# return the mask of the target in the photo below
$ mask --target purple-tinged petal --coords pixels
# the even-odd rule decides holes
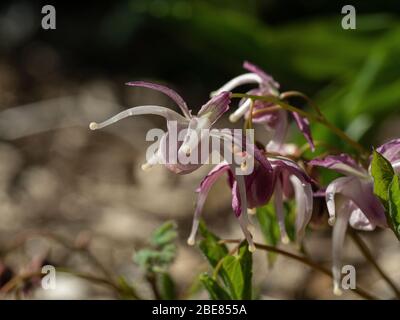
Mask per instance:
[[[371,231],[375,229],[376,225],[369,220],[368,219],[359,208],[354,208],[356,209],[352,211],[349,221],[350,224],[354,229],[366,231]]]
[[[312,181],[310,177],[294,162],[292,160],[279,157],[280,158],[270,159],[271,164],[274,169],[276,177],[276,181],[281,181],[286,178],[290,181],[283,181],[284,185],[291,183],[294,189],[297,207],[296,212],[296,240],[300,243],[304,235],[305,230],[312,216],[313,200],[313,194],[311,185]],[[282,189],[280,184],[276,183],[275,190],[275,197],[277,190]]]
[[[286,231],[285,222],[283,203],[283,197],[281,183],[280,179],[277,179],[276,182],[275,186],[274,199],[274,206],[278,222],[278,224],[281,236],[281,241],[286,244],[289,243],[289,238]]]
[[[149,82],[141,81],[134,81],[132,82],[125,83],[130,86],[141,87],[143,87],[148,88],[159,91],[163,93],[169,97],[179,106],[183,113],[186,118],[189,119],[191,118],[191,113],[187,106],[186,102],[183,99],[177,92],[165,86],[158,84]]]
[[[139,106],[135,107],[125,110],[110,118],[101,123],[91,122],[89,126],[91,130],[95,130],[103,128],[107,126],[115,123],[127,117],[131,116],[152,114],[161,116],[165,118],[170,121],[176,121],[180,124],[184,124],[188,123],[187,119],[182,116],[176,112],[170,109],[164,107],[151,105],[147,105],[145,106]]]
[[[247,61],[246,60],[243,64],[243,68],[258,75],[259,76],[269,85],[273,87],[274,89],[278,89],[279,87],[279,83],[278,83],[269,75],[265,72],[259,67]]]
[[[214,124],[225,112],[229,110],[230,99],[230,95],[232,95],[228,92],[223,92],[213,97],[204,105],[202,107],[198,113],[198,117],[207,117],[209,120],[211,124]]]
[[[334,222],[335,218],[334,214],[335,210],[335,197],[338,195],[344,197],[353,202],[357,209],[359,208],[371,224],[385,228],[387,225],[384,209],[377,197],[373,193],[373,184],[371,180],[360,179],[356,177],[341,177],[331,182],[327,188],[326,193],[326,198],[328,210],[330,217],[330,224]]]
[[[235,175],[235,166],[231,164],[231,171],[234,175],[235,179],[232,190],[232,205],[234,210],[237,217],[243,233],[248,243],[248,248],[250,252],[254,252],[256,248],[254,244],[252,235],[250,231],[251,227],[253,226],[249,223],[247,209],[248,209],[247,202],[246,186],[245,181],[245,176],[241,175]],[[237,211],[240,207],[240,213]]]
[[[314,159],[309,162],[309,164],[314,166],[318,166],[334,170],[345,175],[359,177],[364,178],[368,178],[368,172],[357,163],[354,159],[349,156],[345,154],[336,155],[328,156],[323,159]]]
[[[398,165],[400,165],[400,139],[394,139],[390,141],[377,148],[376,151],[383,155],[386,159],[392,163],[392,166],[395,162]]]
[[[306,139],[310,146],[312,151],[316,150],[315,149],[315,148],[311,132],[310,127],[309,120],[306,118],[301,117],[297,112],[292,112],[292,114],[299,129],[302,133]]]
[[[299,178],[302,182],[303,183],[309,183],[311,184],[313,182],[311,178],[306,174],[304,170],[297,165],[293,160],[279,156],[280,157],[272,158],[268,158],[269,162],[270,162],[275,173],[275,175],[280,175],[284,173],[285,171],[292,175],[294,175]]]
[[[332,265],[333,281],[334,287],[333,291],[335,295],[341,295],[340,283],[341,277],[341,267],[342,255],[344,244],[345,237],[349,219],[353,209],[350,202],[343,199],[338,201],[338,211],[339,213],[333,228],[332,243]],[[335,212],[332,213],[335,214]]]
[[[301,176],[300,177],[292,175],[290,179],[294,188],[295,197],[296,201],[296,223],[295,221],[296,229],[296,241],[300,244],[304,237],[306,228],[311,219],[312,215],[313,205],[313,194],[311,184],[302,181]]]
[[[198,196],[192,227],[190,235],[188,239],[188,245],[194,245],[195,239],[199,224],[201,213],[208,194],[212,186],[218,179],[222,175],[230,170],[230,168],[228,164],[224,162],[214,167],[201,182],[199,187],[196,191],[199,193]]]

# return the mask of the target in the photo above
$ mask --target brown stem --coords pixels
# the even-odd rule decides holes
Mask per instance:
[[[288,91],[280,94],[280,98],[283,100],[292,97],[299,97],[305,100],[316,112],[319,116],[324,117],[324,116],[319,107],[316,103],[306,95],[300,92],[296,91]]]

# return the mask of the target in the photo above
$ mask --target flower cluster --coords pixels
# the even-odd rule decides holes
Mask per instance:
[[[316,158],[306,163],[294,154],[287,151],[286,136],[290,115],[310,146],[311,151],[315,149],[308,118],[296,111],[287,110],[278,104],[255,98],[269,96],[283,101],[285,93],[279,93],[279,84],[269,75],[253,64],[245,62],[244,67],[248,72],[234,78],[211,94],[211,99],[203,105],[197,115],[193,115],[183,98],[173,90],[159,84],[138,81],[127,83],[131,86],[148,88],[162,92],[174,101],[181,110],[182,115],[166,107],[153,105],[139,106],[124,111],[101,123],[90,123],[90,130],[99,129],[114,123],[126,117],[148,114],[163,116],[167,122],[167,131],[158,142],[158,146],[156,150],[142,167],[146,170],[157,164],[162,164],[174,173],[187,174],[196,170],[204,164],[204,157],[215,151],[220,151],[220,147],[201,148],[201,144],[214,137],[229,145],[231,153],[235,156],[240,156],[241,161],[234,163],[225,154],[221,155],[221,160],[204,178],[197,189],[198,194],[192,228],[187,243],[193,246],[203,209],[207,196],[212,186],[221,176],[226,175],[232,194],[232,209],[251,251],[255,250],[253,238],[253,228],[249,215],[254,213],[257,208],[273,201],[283,244],[289,241],[285,226],[284,201],[294,199],[296,206],[295,235],[296,242],[301,243],[313,211],[313,200],[316,195],[325,194],[330,223],[333,227],[332,251],[334,284],[335,293],[339,291],[341,253],[347,226],[362,230],[373,230],[376,226],[384,228],[388,227],[384,207],[373,192],[373,180],[368,169],[346,154],[330,155],[322,159]],[[245,139],[229,129],[222,132],[213,133],[212,129],[221,117],[230,110],[233,89],[246,84],[252,84],[256,86],[242,96],[237,108],[229,116],[230,121],[235,122],[242,118],[263,125],[271,138],[267,146]],[[345,175],[331,182],[326,188],[310,177],[309,172],[312,167],[325,167]],[[400,171],[400,140],[394,140],[376,149],[392,163],[394,170]],[[195,154],[196,161],[188,162],[170,161],[170,154],[189,156]],[[173,123],[183,134],[181,139],[171,144]],[[211,130],[211,134],[204,135],[202,130]],[[251,160],[251,170],[246,170]]]

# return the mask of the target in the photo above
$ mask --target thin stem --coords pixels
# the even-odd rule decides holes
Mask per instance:
[[[314,103],[315,102],[306,95],[300,92],[296,91],[288,91],[286,92],[281,93],[279,97],[283,100],[292,97],[299,97],[307,101],[308,104],[315,110],[318,115],[324,117],[324,116],[320,109],[318,105]]]
[[[319,123],[323,125],[329,129],[335,134],[342,139],[348,143],[355,149],[362,154],[368,154],[369,152],[361,145],[357,142],[352,139],[344,132],[340,129],[335,126],[331,123],[321,114],[315,115],[290,105],[282,101],[278,98],[274,96],[263,96],[251,95],[238,93],[234,93],[230,96],[233,98],[246,98],[268,102],[274,103],[278,105],[282,108],[289,111],[298,113],[299,115],[308,119]],[[266,110],[269,108],[263,108],[256,111]]]
[[[274,112],[279,110],[282,109],[280,106],[273,106],[269,107],[256,110],[253,113],[252,111],[252,116],[254,116],[266,114]]]
[[[350,236],[364,256],[368,262],[372,264],[372,265],[381,276],[392,289],[396,295],[397,298],[400,299],[400,291],[398,287],[396,285],[383,270],[376,261],[368,247],[361,237],[355,231],[350,229],[349,232]]]
[[[256,243],[254,243],[256,248],[267,251],[277,253],[295,260],[307,265],[313,269],[321,272],[332,278],[333,278],[331,271],[307,258],[307,257],[300,256],[286,251],[272,246]],[[352,290],[362,297],[369,300],[378,300],[378,298],[370,294],[363,289],[357,288]],[[240,243],[241,240],[231,239],[225,239],[220,242],[227,243]]]

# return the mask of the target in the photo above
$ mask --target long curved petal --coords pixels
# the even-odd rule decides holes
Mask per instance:
[[[130,82],[126,83],[127,85],[137,87],[143,87],[159,91],[171,98],[180,108],[187,119],[191,119],[191,113],[187,106],[187,105],[183,98],[175,91],[165,86],[158,84],[149,82],[141,81],[132,81],[134,82]]]
[[[304,236],[306,227],[311,219],[312,215],[313,205],[313,194],[312,189],[310,184],[303,181],[297,176],[293,175],[289,177],[289,178],[292,183],[294,190],[296,202],[296,223],[295,221],[296,229],[296,241],[300,244]]]
[[[191,232],[187,241],[189,245],[194,245],[195,239],[199,224],[201,213],[208,194],[212,186],[218,179],[221,175],[230,170],[229,164],[225,163],[221,163],[213,168],[201,182],[199,188],[197,189],[198,195],[193,221]]]
[[[231,164],[231,172],[233,173],[235,180],[233,184],[232,191],[232,204],[236,217],[237,217],[243,233],[248,243],[248,248],[250,252],[254,252],[256,248],[254,244],[253,237],[251,233],[252,227],[248,219],[247,206],[247,198],[246,191],[245,180],[243,175],[235,175],[235,166]]]
[[[221,92],[234,90],[233,89],[235,88],[245,84],[250,84],[254,83],[258,84],[262,83],[263,79],[258,75],[253,73],[247,73],[238,76],[232,79],[221,87],[215,91],[211,93],[211,96],[214,96],[220,94]]]
[[[188,122],[188,120],[176,112],[168,108],[152,105],[148,105],[144,106],[139,106],[135,107],[125,110],[110,118],[100,123],[91,122],[89,126],[91,130],[95,130],[103,128],[107,126],[115,123],[127,117],[132,116],[151,114],[157,115],[161,116],[165,118],[169,121],[176,121],[179,123],[183,123]]]
[[[274,205],[280,231],[281,237],[281,241],[286,244],[289,243],[289,237],[288,237],[285,225],[285,221],[283,203],[283,196],[282,191],[281,182],[278,178],[275,185],[274,200]]]
[[[349,219],[352,211],[351,205],[349,201],[345,199],[339,199],[337,204],[338,211],[339,213],[334,225],[333,229],[332,242],[332,267],[334,290],[333,288],[334,294],[339,295],[341,294],[340,284],[341,276],[341,267],[342,255],[345,237]],[[332,212],[333,215],[336,215],[336,212]]]
[[[282,157],[276,158],[269,158],[275,173],[277,182],[286,177],[288,177],[294,189],[297,209],[296,212],[296,239],[299,243],[304,236],[305,230],[312,216],[313,202],[313,194],[311,185],[312,181],[310,177],[292,160]],[[278,191],[282,188],[281,184],[276,183],[275,192],[275,198]]]
[[[247,61],[244,61],[243,66],[243,68],[258,75],[263,81],[264,82],[275,89],[279,89],[279,83],[276,82],[270,75],[265,72],[259,67],[254,64]]]

